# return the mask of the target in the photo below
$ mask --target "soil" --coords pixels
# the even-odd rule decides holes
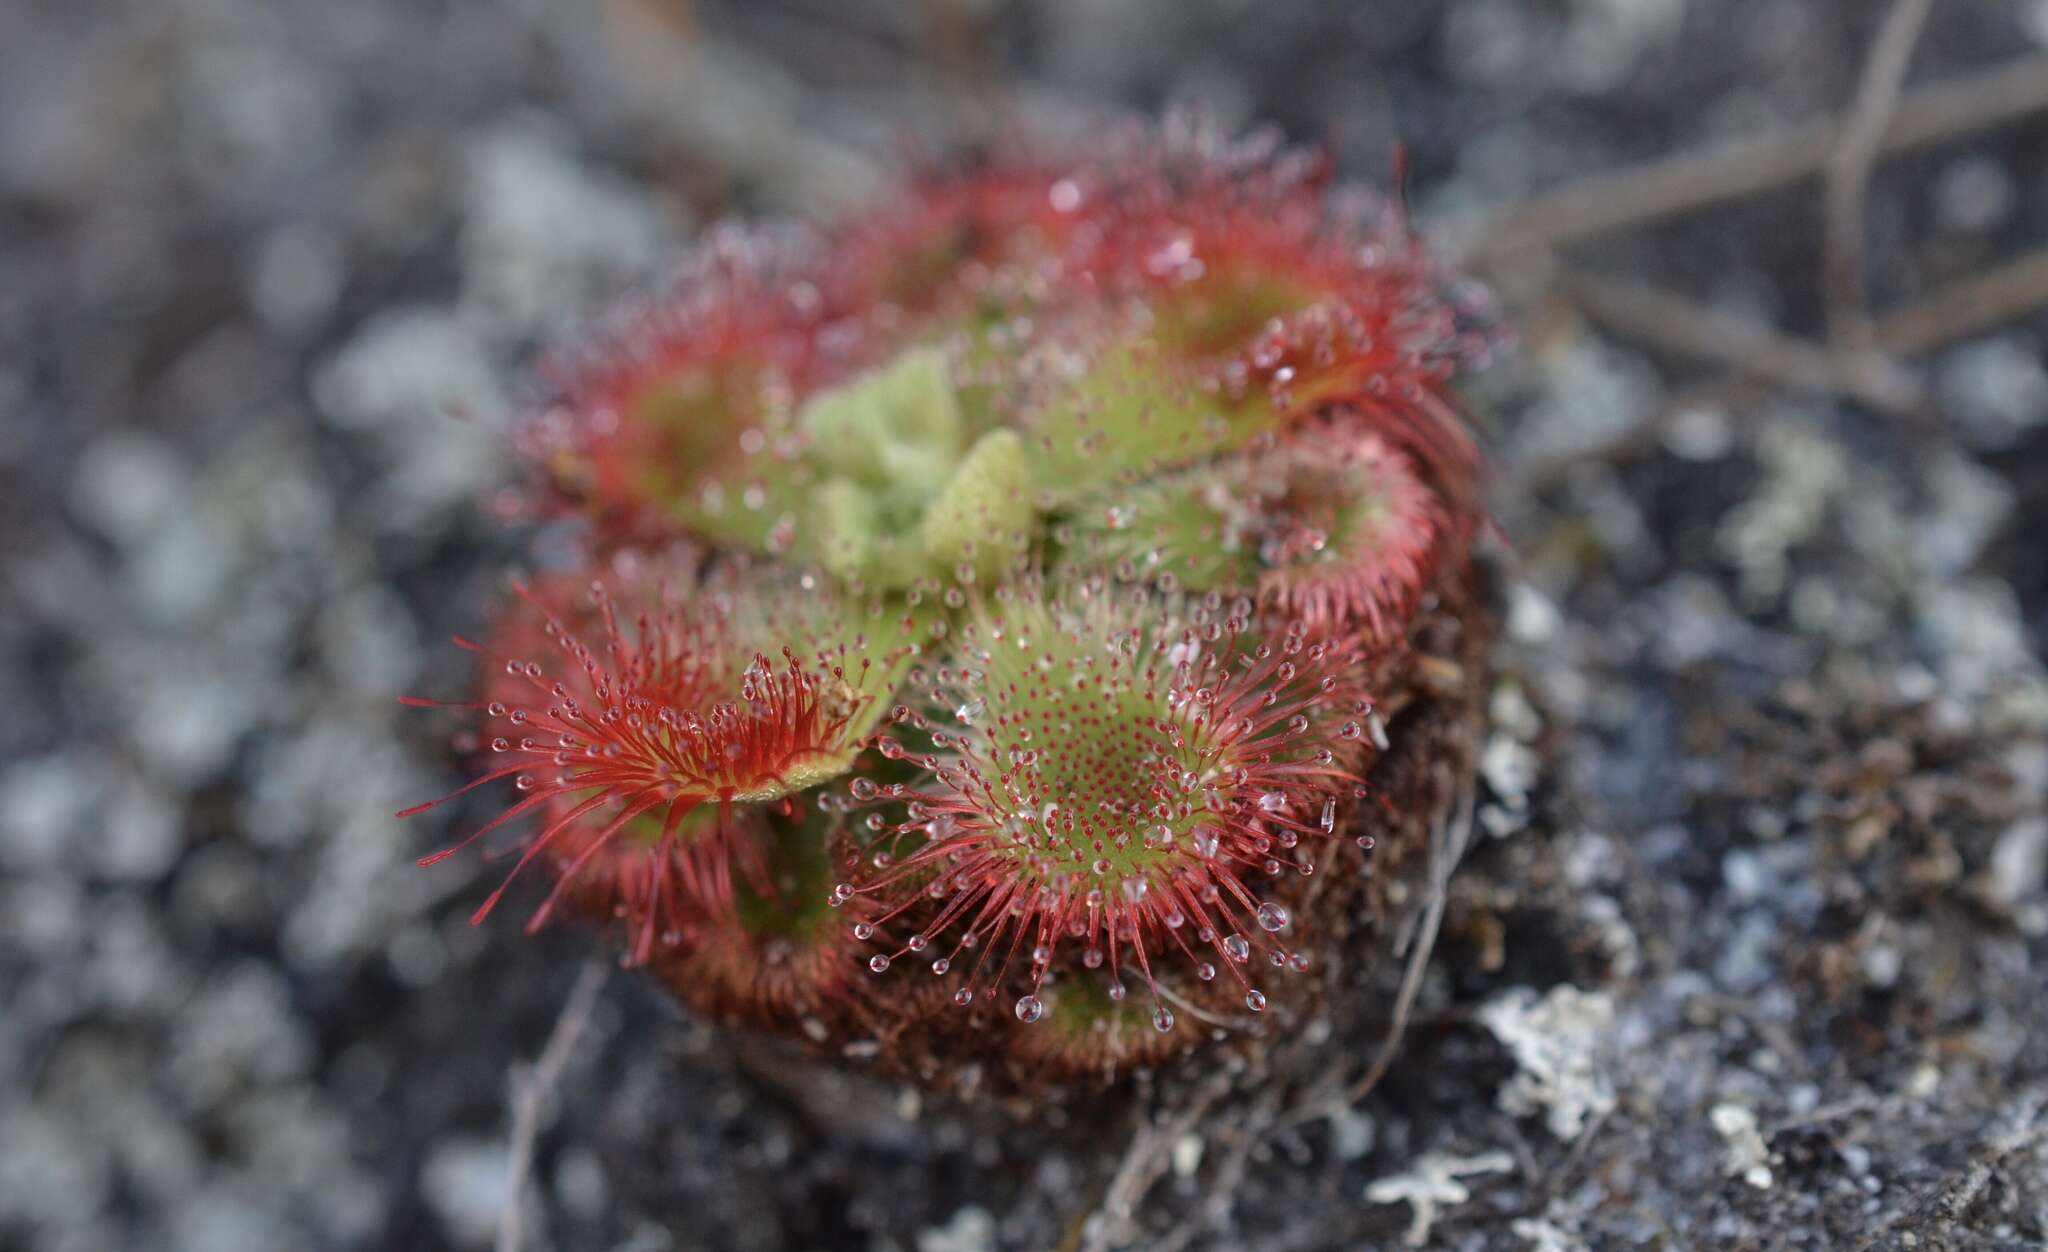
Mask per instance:
[[[457,694],[468,672],[450,634],[473,634],[506,568],[560,538],[497,517],[532,357],[725,214],[825,216],[872,193],[910,153],[945,154],[999,124],[1188,101],[1328,147],[1348,176],[1383,182],[1404,143],[1417,222],[1454,249],[1517,199],[1592,171],[1787,125],[1843,106],[1886,6],[1843,0],[1461,0],[1330,7],[1173,0],[837,4],[822,0],[612,0],[602,5],[296,0],[15,0],[0,13],[0,769],[0,1247],[55,1249],[487,1248],[504,1210],[512,1076],[541,1050],[596,942],[573,928],[522,937],[517,907],[468,926],[491,864],[412,865],[474,811],[392,819],[454,779],[453,720],[396,706],[398,693]],[[649,978],[614,972],[541,1114],[524,1206],[526,1247],[574,1249],[1515,1248],[2024,1248],[2048,1245],[2048,574],[2034,527],[2048,517],[2048,316],[1990,327],[1907,363],[1931,399],[1908,418],[1820,394],[1688,391],[1716,373],[1595,326],[1550,288],[1497,273],[1518,341],[1471,389],[1491,459],[1504,630],[1494,657],[1471,847],[1451,881],[1401,1053],[1362,1101],[1345,1093],[1379,1050],[1404,965],[1386,958],[1265,1068],[1217,1065],[1051,1102],[1029,1124],[796,1057],[688,1019]],[[1868,196],[1872,299],[1889,308],[2048,241],[2048,121],[2037,116],[1885,161]],[[1815,181],[1569,246],[1562,263],[1644,279],[1803,336],[1823,333],[1822,198]],[[1910,90],[2048,45],[2042,0],[1956,0],[1936,8],[1907,75]]]

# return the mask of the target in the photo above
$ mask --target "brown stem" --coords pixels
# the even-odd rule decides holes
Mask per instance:
[[[1476,247],[1472,260],[1495,263],[1524,253],[1738,199],[1798,181],[1818,170],[1837,147],[1843,122],[1836,118],[1820,118],[1771,134],[1668,157],[1585,177],[1523,201],[1498,220]],[[1906,95],[1882,133],[1877,152],[1886,155],[1997,126],[2048,108],[2048,53],[1945,81]]]
[[[1869,180],[1886,132],[1898,110],[1905,74],[1933,0],[1894,0],[1867,59],[1849,113],[1825,168],[1825,223],[1823,266],[1830,343],[1839,350],[1861,350],[1870,347],[1873,332],[1867,292],[1867,219],[1865,203]]]
[[[513,1104],[508,1175],[494,1247],[496,1252],[517,1252],[521,1245],[523,1217],[522,1202],[526,1177],[530,1170],[542,1103],[559,1081],[580,1036],[587,1025],[608,972],[604,962],[594,959],[584,966],[538,1058],[523,1074],[516,1071],[512,1077]]]
[[[1724,364],[1739,372],[1801,390],[1848,395],[1878,412],[1905,417],[1919,410],[1922,398],[1920,383],[1890,360],[1874,352],[1834,352],[1737,315],[1700,304],[1647,284],[1608,276],[1575,273],[1564,280],[1578,308],[1618,333],[1679,354]]]
[[[2048,307],[2048,246],[2020,254],[1982,274],[1947,286],[1906,308],[1879,318],[1874,339],[1881,349],[1896,356],[1916,356],[1962,338]]]

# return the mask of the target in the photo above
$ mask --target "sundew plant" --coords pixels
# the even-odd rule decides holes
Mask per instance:
[[[1479,467],[1451,389],[1488,344],[1469,299],[1433,265],[1396,203],[1333,188],[1319,157],[1175,122],[1094,135],[1086,145],[1023,145],[907,183],[894,198],[826,232],[719,229],[661,291],[618,311],[545,371],[554,398],[518,435],[542,510],[581,522],[578,564],[513,583],[475,653],[473,781],[503,805],[428,863],[481,840],[509,861],[477,919],[530,879],[534,927],[559,914],[592,920],[699,1012],[841,1051],[859,1042],[888,1069],[929,1079],[990,1061],[1021,1079],[1114,1074],[1186,1052],[1288,1003],[1292,983],[1342,952],[1384,819],[1412,798],[1381,785],[1378,769],[1414,701],[1417,622],[1468,601]]]

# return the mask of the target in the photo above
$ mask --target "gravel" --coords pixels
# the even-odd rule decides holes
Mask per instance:
[[[0,723],[0,1246],[43,1250],[489,1247],[505,1200],[509,1075],[539,1051],[593,941],[573,932],[520,936],[517,908],[470,928],[485,865],[414,866],[478,810],[391,817],[455,783],[454,719],[395,702],[464,689],[459,650],[530,537],[505,522],[506,424],[531,398],[530,356],[727,213],[827,214],[872,194],[906,149],[943,152],[1005,116],[1039,123],[1197,94],[1222,114],[1328,140],[1341,170],[1378,179],[1405,139],[1424,227],[1468,239],[1481,209],[1572,175],[1829,109],[1847,96],[1876,15],[1854,0],[1607,0],[1289,7],[1210,0],[958,5],[990,32],[985,66],[948,61],[931,5],[629,1],[605,6],[113,0],[15,6],[0,59]],[[1945,349],[1926,364],[1941,419],[1914,428],[1815,397],[1698,401],[1699,374],[1545,307],[1525,317],[1520,348],[1473,388],[1495,458],[1506,616],[1476,849],[1457,878],[1403,1060],[1365,1103],[1314,1111],[1250,1152],[1227,1205],[1213,1205],[1229,1136],[1183,1135],[1146,1204],[1083,1226],[1125,1144],[1076,1106],[1024,1126],[810,1065],[687,1019],[639,979],[615,975],[542,1120],[523,1225],[536,1249],[1047,1248],[1085,1230],[1208,1248],[1730,1246],[2024,1248],[2048,1242],[2048,668],[2048,576],[2035,534],[2048,493],[2048,323],[2038,317]],[[2039,121],[1885,167],[1873,192],[1879,298],[1897,300],[2048,237]],[[1817,197],[1805,188],[1585,246],[1581,258],[1816,330]],[[2048,5],[1969,0],[1936,13],[1914,81],[1990,63],[2048,35]],[[1347,1066],[1377,1039],[1331,1039]],[[1683,396],[1657,438],[1629,438]]]

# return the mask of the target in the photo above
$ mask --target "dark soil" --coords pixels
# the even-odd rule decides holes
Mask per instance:
[[[725,213],[826,215],[877,187],[907,150],[946,153],[991,118],[1199,102],[1328,145],[1347,174],[1379,181],[1407,144],[1418,220],[1447,239],[1470,238],[1475,214],[1573,176],[1840,108],[1884,7],[1851,0],[1466,0],[1315,7],[1184,0],[843,4],[820,0],[615,0],[603,5],[307,0],[10,0],[0,24],[0,808],[0,1246],[49,1250],[489,1247],[502,1203],[511,1070],[539,1051],[595,941],[575,930],[520,937],[516,907],[468,928],[487,864],[411,865],[471,812],[392,820],[454,777],[453,722],[395,706],[399,692],[458,692],[468,675],[449,634],[474,632],[497,578],[534,537],[491,520],[530,353]],[[526,1222],[530,1246],[580,1249],[1356,1248],[1420,1239],[1448,1248],[2024,1248],[2048,1245],[2048,670],[2048,578],[2036,529],[2048,518],[2048,320],[2038,314],[1913,363],[1936,398],[1930,422],[1903,422],[1820,396],[1770,396],[1664,414],[1699,368],[1648,354],[1515,290],[1521,346],[1474,387],[1493,459],[1505,603],[1474,850],[1456,877],[1403,1055],[1362,1104],[1334,1098],[1376,1049],[1398,964],[1290,1043],[1288,1080],[1195,1072],[1042,1114],[1030,1127],[810,1064],[686,1019],[647,979],[615,973],[541,1123]],[[2048,240],[2048,121],[2037,119],[1886,163],[1870,198],[1874,298],[1890,305]],[[1569,258],[1819,334],[1820,197],[1814,183],[1572,248]],[[2040,50],[2048,25],[2041,0],[1955,0],[1936,7],[1909,85]],[[1163,1171],[1145,1188],[1111,1181],[1133,1159]]]

